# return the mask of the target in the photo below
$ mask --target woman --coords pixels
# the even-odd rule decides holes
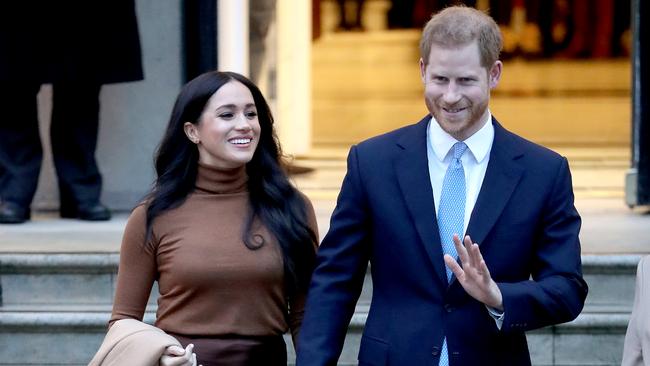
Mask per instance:
[[[650,312],[646,309],[650,309],[650,256],[645,256],[640,261],[637,268],[635,295],[633,307],[625,338],[623,354],[622,366],[650,366]]]
[[[135,208],[126,226],[122,244],[115,300],[111,322],[126,318],[142,319],[153,283],[158,280],[159,292],[156,326],[177,338],[186,350],[170,346],[161,359],[161,365],[193,365],[192,350],[201,365],[286,365],[286,348],[282,336],[289,328],[295,341],[302,319],[305,295],[313,266],[317,241],[315,216],[311,203],[290,184],[282,166],[280,149],[273,127],[273,120],[269,107],[258,88],[244,76],[230,72],[209,72],[199,76],[185,85],[176,100],[166,132],[158,149],[155,161],[157,177],[153,188],[142,204]]]

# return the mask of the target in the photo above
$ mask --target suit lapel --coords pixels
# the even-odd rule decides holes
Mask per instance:
[[[394,167],[400,188],[424,248],[434,266],[439,278],[446,286],[447,282],[443,256],[436,219],[435,208],[429,174],[426,147],[426,130],[430,117],[426,117],[411,129],[407,130],[405,134],[401,136],[397,143],[398,147],[403,150],[395,161]]]
[[[498,219],[511,196],[523,173],[523,169],[517,161],[523,154],[517,149],[518,145],[509,132],[504,129],[494,120],[495,135],[485,176],[466,231],[471,237],[473,242],[482,244],[487,235]]]

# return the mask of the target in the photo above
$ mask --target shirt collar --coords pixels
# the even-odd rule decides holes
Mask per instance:
[[[475,160],[478,164],[483,161],[490,151],[494,136],[494,128],[491,122],[492,118],[491,112],[488,109],[487,119],[482,128],[464,141]],[[458,141],[442,129],[433,116],[432,117],[429,128],[429,134],[431,141],[431,145],[435,154],[439,161],[443,161],[454,144]]]

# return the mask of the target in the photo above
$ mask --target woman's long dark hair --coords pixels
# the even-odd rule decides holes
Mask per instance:
[[[152,224],[156,217],[169,210],[180,206],[194,189],[198,168],[199,155],[197,146],[188,139],[184,131],[184,122],[198,124],[202,113],[209,99],[217,90],[230,81],[240,82],[250,90],[255,103],[261,128],[260,139],[251,161],[245,165],[248,176],[248,190],[250,198],[250,212],[245,222],[243,236],[244,242],[249,249],[256,250],[262,245],[252,232],[252,225],[255,218],[259,219],[277,239],[283,254],[286,284],[290,294],[297,290],[306,290],[314,264],[316,236],[307,221],[306,203],[296,189],[291,185],[283,168],[280,146],[273,127],[273,118],[269,107],[260,90],[247,78],[237,73],[213,71],[205,73],[188,82],[181,90],[174,105],[166,132],[156,152],[155,165],[157,176],[151,191],[145,198],[147,205],[147,239],[151,234]]]

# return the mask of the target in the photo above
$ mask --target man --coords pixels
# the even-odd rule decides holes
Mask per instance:
[[[373,284],[372,300],[360,345],[359,364],[368,365],[530,365],[525,331],[575,319],[582,309],[588,288],[582,277],[579,239],[580,218],[574,206],[572,184],[566,158],[506,131],[491,115],[488,106],[491,89],[497,86],[503,67],[498,58],[502,45],[500,32],[492,18],[472,8],[451,6],[434,16],[424,28],[421,44],[420,72],[425,88],[425,101],[431,115],[414,124],[353,146],[348,157],[348,168],[329,230],[320,247],[298,342],[297,365],[335,365],[370,261]]]
[[[40,1],[17,1],[3,2],[0,6],[0,116],[0,224],[20,224],[31,218],[31,204],[37,188],[43,155],[38,122],[37,93],[43,83],[52,83],[52,111],[49,129],[53,162],[56,169],[61,217],[93,221],[108,220],[111,216],[109,209],[100,202],[102,179],[95,157],[99,129],[100,91],[103,84],[143,80],[140,44],[134,0],[102,1]]]

